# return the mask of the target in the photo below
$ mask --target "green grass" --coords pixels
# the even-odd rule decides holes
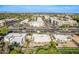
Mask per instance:
[[[59,50],[61,54],[79,54],[79,48],[70,48],[64,47],[66,48],[61,48],[57,49]]]
[[[8,28],[5,26],[6,27],[1,27],[0,30],[0,35],[3,35],[7,33],[8,32]]]
[[[59,54],[59,52],[57,48],[56,47],[56,43],[52,41],[50,43],[51,45],[47,48],[45,48],[45,46],[41,48],[38,48],[36,54]]]

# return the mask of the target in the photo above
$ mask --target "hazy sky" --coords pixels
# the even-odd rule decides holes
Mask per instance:
[[[79,5],[0,5],[0,12],[39,12],[52,13],[79,13]]]

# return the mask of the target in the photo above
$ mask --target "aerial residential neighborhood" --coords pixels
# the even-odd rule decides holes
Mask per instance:
[[[0,16],[0,53],[3,54],[56,54],[71,53],[79,53],[79,26],[79,15],[77,14],[55,14],[45,13],[47,14],[43,13],[1,13]]]

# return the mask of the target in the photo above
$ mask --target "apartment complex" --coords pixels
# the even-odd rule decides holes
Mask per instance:
[[[77,21],[74,20],[70,17],[68,16],[66,17],[61,18],[57,17],[50,17],[49,19],[50,23],[57,26],[61,26],[65,24],[72,26],[74,26],[78,25]]]

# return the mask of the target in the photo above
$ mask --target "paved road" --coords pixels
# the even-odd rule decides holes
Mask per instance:
[[[9,29],[10,31],[15,32],[38,32],[36,31],[44,32],[57,33],[57,32],[62,33],[79,33],[79,28],[70,28],[66,30],[63,30],[60,28],[57,29],[57,28],[52,29],[54,28],[46,29],[48,28],[29,28],[27,29]]]

